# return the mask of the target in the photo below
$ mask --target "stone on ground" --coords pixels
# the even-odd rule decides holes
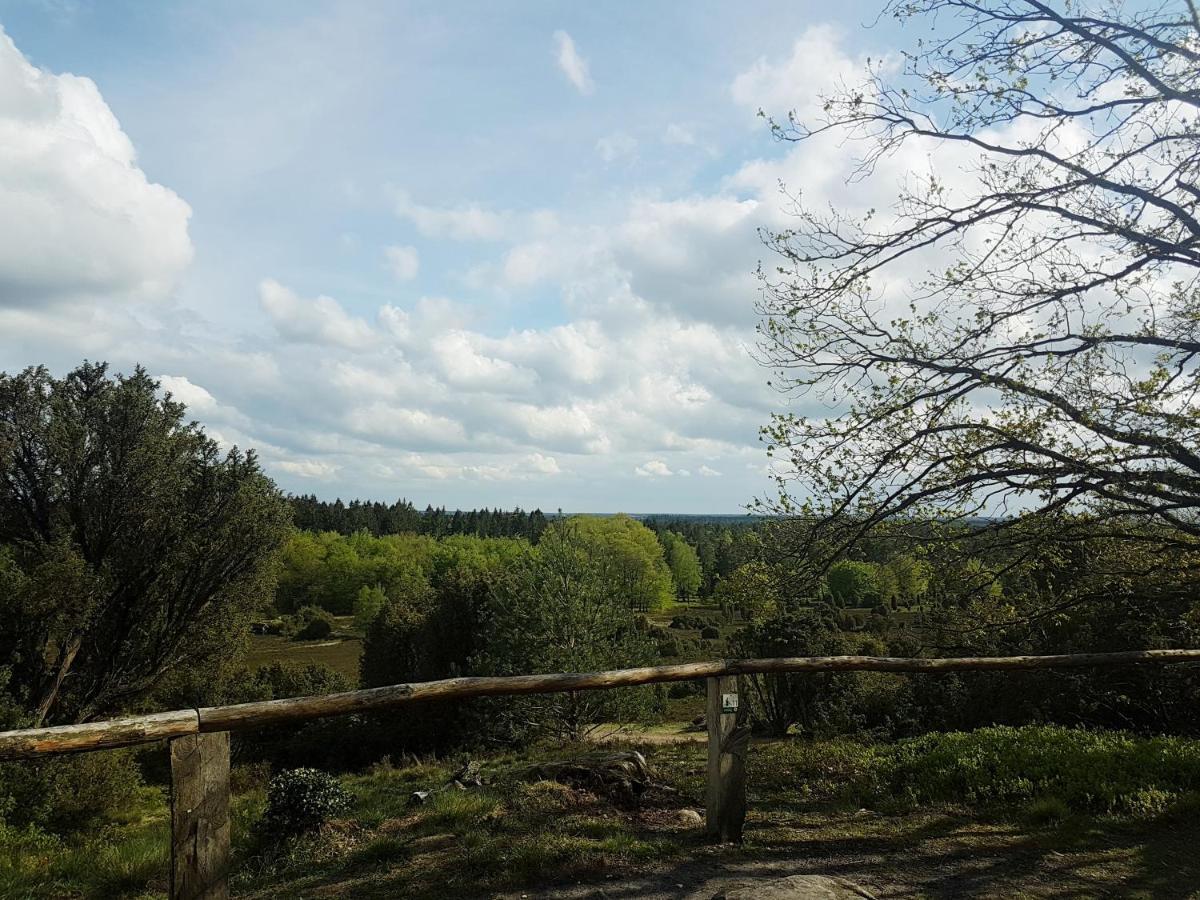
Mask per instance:
[[[716,895],[712,900],[865,900],[874,900],[873,895],[862,888],[842,878],[818,875],[795,875],[782,878],[741,882]]]

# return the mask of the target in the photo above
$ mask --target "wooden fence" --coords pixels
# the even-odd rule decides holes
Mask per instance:
[[[738,723],[740,676],[751,674],[868,671],[923,673],[1079,668],[1136,664],[1200,663],[1200,650],[1154,650],[1130,652],[983,658],[905,658],[853,656],[726,660],[589,673],[457,678],[313,696],[151,714],[98,722],[0,733],[0,760],[25,759],[49,755],[107,749],[168,740],[171,765],[171,900],[215,900],[228,897],[227,880],[230,849],[229,788],[229,732],[343,714],[373,712],[428,700],[592,690],[701,679],[707,681],[708,768],[707,772],[706,831],[716,841],[740,840],[746,810],[745,761],[749,743],[749,728]]]

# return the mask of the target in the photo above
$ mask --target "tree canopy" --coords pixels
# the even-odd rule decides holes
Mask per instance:
[[[612,587],[616,599],[639,611],[655,610],[670,603],[673,595],[671,574],[665,559],[662,546],[650,529],[627,515],[611,516],[576,516],[556,522],[550,527],[561,527],[560,522],[571,529],[573,543],[586,550],[594,559],[604,580]]]
[[[893,0],[886,11],[923,29],[901,66],[876,62],[864,78],[825,97],[820,115],[772,122],[778,138],[804,143],[837,138],[861,154],[852,178],[876,184],[889,164],[927,155],[932,168],[904,179],[895,202],[882,209],[818,208],[797,197],[795,226],[767,238],[780,263],[763,274],[761,353],[778,372],[777,387],[834,405],[832,416],[778,414],[764,435],[780,465],[779,498],[764,503],[772,512],[810,512],[831,559],[882,522],[1003,520],[1032,511],[1064,527],[1081,514],[1127,536],[1147,533],[1189,543],[1200,537],[1200,409],[1196,406],[1200,374],[1200,22],[1194,5],[1186,2],[1081,4],[1036,0]]]
[[[272,482],[262,474],[254,453],[222,452],[197,424],[185,421],[185,406],[159,393],[159,384],[139,367],[130,375],[109,376],[105,364],[84,364],[64,377],[55,379],[42,367],[0,377],[0,658],[10,667],[9,689],[35,722],[82,720],[134,704],[173,669],[216,664],[240,646],[248,612],[271,601],[274,555],[288,528],[288,510]]]

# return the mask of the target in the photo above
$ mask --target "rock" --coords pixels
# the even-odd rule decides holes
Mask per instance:
[[[704,817],[696,810],[684,808],[677,811],[676,817],[678,824],[688,827],[697,827],[704,824]]]
[[[862,888],[842,878],[819,875],[794,875],[783,878],[740,883],[716,895],[712,900],[875,900],[874,896]]]

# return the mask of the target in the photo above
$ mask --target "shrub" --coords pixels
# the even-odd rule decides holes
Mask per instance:
[[[817,735],[849,730],[855,723],[862,679],[859,673],[818,673],[752,675],[748,677],[752,719],[776,736],[783,736],[794,726],[802,735]],[[736,634],[730,642],[730,654],[737,657],[756,658],[839,655],[857,650],[858,644],[836,628],[825,610],[814,608],[785,609],[765,621],[753,623]]]
[[[720,638],[720,629],[714,626],[706,626],[701,631],[701,638],[707,640],[714,640]]]
[[[364,761],[360,753],[368,749],[361,740],[348,737],[360,724],[356,717],[339,717],[298,724],[287,724],[243,731],[234,736],[234,752],[236,760],[246,763],[266,761],[277,767],[315,766],[330,769],[358,766]],[[225,684],[221,703],[237,703],[326,694],[350,690],[353,686],[345,676],[327,665],[312,663],[306,665],[277,662],[233,674]]]
[[[270,839],[279,840],[318,829],[331,819],[348,811],[350,807],[350,796],[335,778],[327,773],[311,768],[285,770],[271,779],[267,792],[267,806],[260,824],[261,832]]]
[[[1070,807],[1062,800],[1056,797],[1048,797],[1033,801],[1026,808],[1024,812],[1024,818],[1031,826],[1042,827],[1056,825],[1070,817],[1071,813]]]
[[[295,630],[292,636],[292,640],[317,640],[327,638],[332,634],[335,624],[331,615],[323,609],[313,606],[308,606],[301,609],[295,618],[294,626]]]
[[[130,803],[142,782],[133,751],[119,750],[106,752],[47,758],[40,761],[0,764],[0,822],[16,827],[35,826],[61,831],[84,829],[123,810]]]

